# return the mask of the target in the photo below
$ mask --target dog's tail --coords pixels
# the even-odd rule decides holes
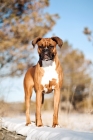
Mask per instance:
[[[44,94],[42,94],[42,102],[41,102],[43,105],[44,101]]]

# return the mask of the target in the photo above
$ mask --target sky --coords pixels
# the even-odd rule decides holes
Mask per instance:
[[[50,7],[45,10],[51,14],[53,14],[58,13],[60,17],[61,18],[56,21],[56,25],[53,28],[46,36],[47,37],[51,37],[54,33],[57,37],[58,36],[64,41],[66,41],[66,39],[69,43],[74,49],[78,49],[83,52],[87,60],[88,59],[89,59],[93,61],[93,44],[87,40],[87,38],[83,33],[84,28],[87,27],[91,30],[93,31],[93,0],[50,0]],[[2,91],[4,90],[6,97],[5,95],[5,100],[10,102],[17,101],[24,101],[24,97],[23,82],[23,77],[25,76],[23,76],[18,79],[16,77],[15,80],[11,79],[11,78],[3,80],[0,84],[2,86],[0,90]],[[35,94],[33,97],[34,100],[35,96]],[[8,88],[7,86],[8,84]]]
[[[84,28],[87,27],[91,30],[93,31],[93,0],[54,0],[50,0],[50,7],[47,9],[49,13],[54,14],[54,13],[58,13],[60,17],[60,19],[59,19],[54,27],[51,32],[50,32],[45,36],[50,37],[54,34],[57,36],[61,37],[64,40],[62,41],[66,41],[66,39],[69,43],[74,49],[78,49],[84,53],[86,58],[92,60],[93,62],[93,43],[88,41],[87,37],[83,33]]]

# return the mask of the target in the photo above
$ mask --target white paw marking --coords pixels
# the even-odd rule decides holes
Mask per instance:
[[[61,126],[60,125],[56,125],[55,129],[56,128],[61,128]]]

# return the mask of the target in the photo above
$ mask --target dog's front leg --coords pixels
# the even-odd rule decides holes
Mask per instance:
[[[28,92],[27,91],[25,88],[25,100],[26,112],[26,125],[29,125],[31,123],[30,116],[30,92],[32,91]]]
[[[43,125],[42,123],[41,114],[41,108],[42,96],[42,92],[41,91],[37,91],[36,96],[36,125],[39,127]]]
[[[56,127],[57,124],[58,126],[58,112],[59,108],[60,94],[60,89],[55,89],[54,92],[54,108],[53,121],[53,125],[51,126]]]

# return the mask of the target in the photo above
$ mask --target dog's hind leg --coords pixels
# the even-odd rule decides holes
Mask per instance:
[[[31,123],[30,116],[30,100],[32,95],[33,89],[33,84],[34,86],[33,79],[27,74],[26,73],[24,80],[24,86],[25,96],[25,100],[26,114],[26,125],[30,124]],[[28,78],[28,76],[29,76],[29,77]]]

